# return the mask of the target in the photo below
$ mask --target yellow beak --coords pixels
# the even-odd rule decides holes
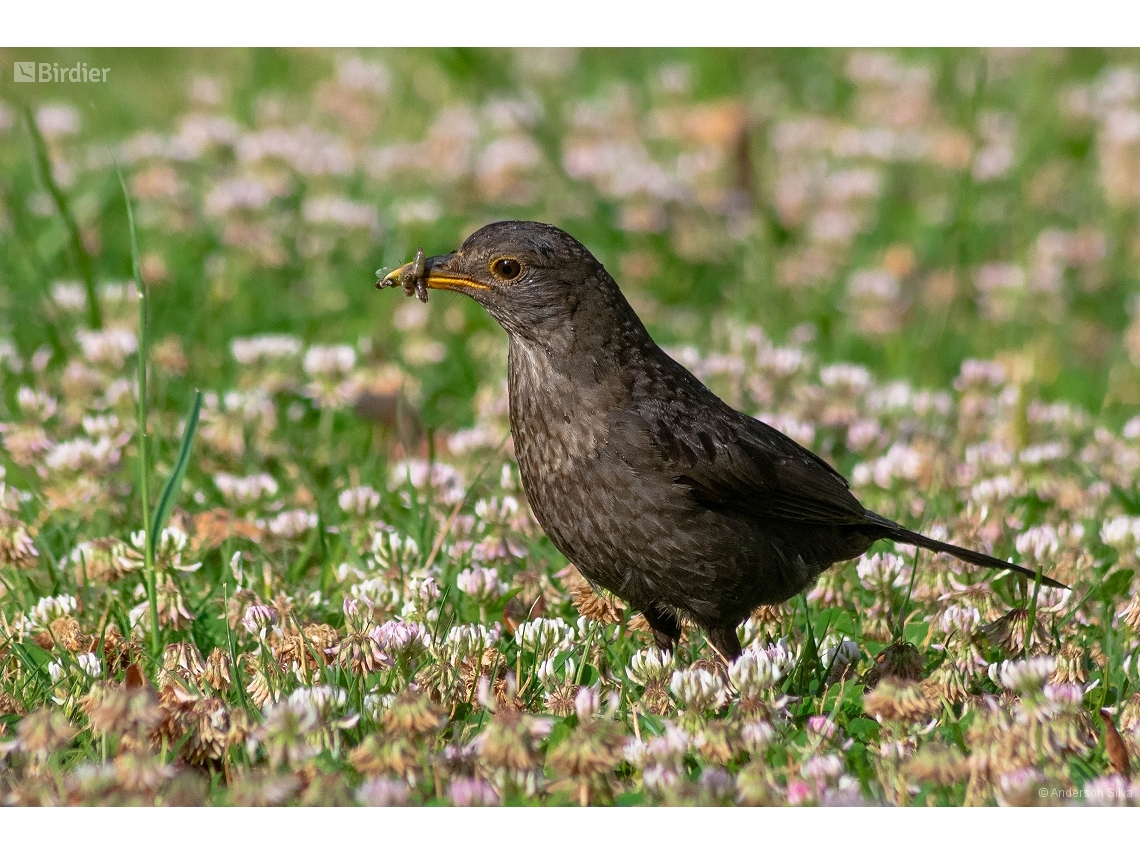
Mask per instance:
[[[422,280],[427,287],[442,290],[459,290],[466,288],[488,290],[489,286],[452,272],[446,269],[446,263],[452,259],[454,254],[435,256],[425,260]],[[393,270],[377,283],[378,288],[401,286],[412,273],[415,265],[414,260]]]

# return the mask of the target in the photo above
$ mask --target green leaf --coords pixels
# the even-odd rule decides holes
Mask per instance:
[[[197,389],[189,414],[182,438],[178,457],[174,468],[163,489],[155,509],[148,545],[153,554],[162,531],[171,514],[181,488],[182,481],[189,462],[192,446],[198,423],[203,396],[202,391]]]
[[[1108,576],[1102,583],[1100,587],[1101,595],[1106,601],[1112,601],[1124,594],[1129,588],[1134,572],[1132,569],[1121,569]]]

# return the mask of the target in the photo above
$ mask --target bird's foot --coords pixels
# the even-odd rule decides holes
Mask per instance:
[[[678,618],[671,611],[659,606],[653,606],[642,611],[653,633],[655,644],[663,651],[672,652],[676,643],[680,640],[681,628]]]
[[[728,665],[741,656],[742,650],[735,627],[711,629],[707,634],[708,643]]]

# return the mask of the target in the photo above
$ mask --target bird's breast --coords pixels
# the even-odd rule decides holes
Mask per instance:
[[[604,451],[609,441],[609,414],[613,406],[612,393],[603,386],[558,368],[549,354],[542,348],[511,343],[509,367],[509,389],[511,429],[524,478],[573,477],[584,475]]]

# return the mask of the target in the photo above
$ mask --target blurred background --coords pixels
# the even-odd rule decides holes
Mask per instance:
[[[503,376],[505,337],[475,304],[436,294],[428,306],[373,289],[377,269],[408,261],[419,245],[430,254],[453,250],[472,229],[499,218],[535,219],[557,224],[581,239],[608,267],[661,344],[715,349],[734,330],[757,324],[773,341],[812,351],[822,362],[852,361],[925,387],[947,387],[966,358],[996,359],[1033,397],[1070,400],[1118,426],[1140,407],[1140,52],[1081,50],[91,50],[0,50],[0,335],[10,359],[63,361],[82,298],[80,261],[38,166],[25,110],[36,118],[58,187],[69,202],[97,281],[112,284],[130,276],[127,222],[114,164],[120,163],[135,203],[158,364],[169,363],[157,393],[181,411],[189,385],[223,389],[233,378],[232,338],[284,332],[310,344],[347,342],[406,389],[424,425],[457,428],[477,418],[476,389]],[[15,82],[14,63],[108,69],[106,82]]]

